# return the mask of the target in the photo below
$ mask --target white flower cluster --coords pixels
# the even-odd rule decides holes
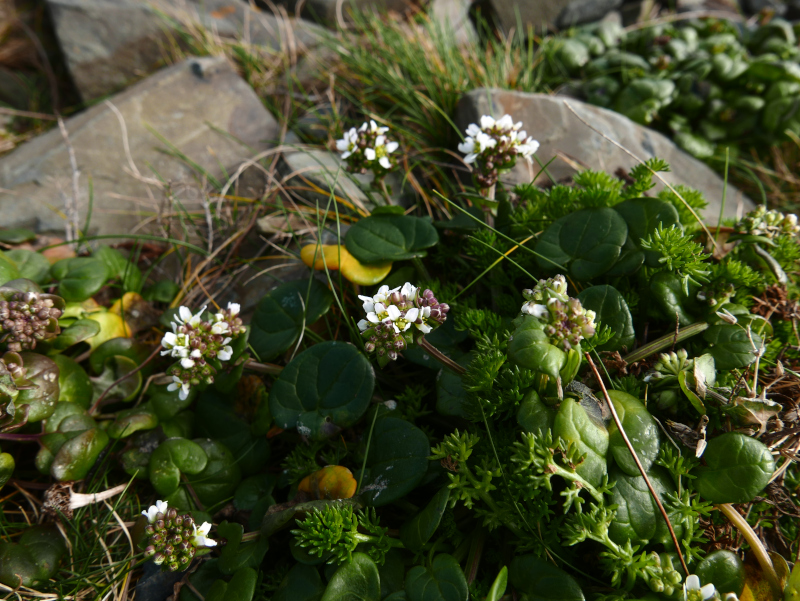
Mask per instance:
[[[759,205],[757,208],[750,212],[739,222],[734,226],[737,231],[759,236],[764,236],[771,239],[779,235],[797,235],[800,231],[800,226],[797,215],[789,213],[785,214],[775,210],[769,210],[763,205]]]
[[[464,161],[468,164],[475,164],[475,175],[481,187],[489,187],[496,182],[500,174],[509,170],[516,164],[516,159],[519,155],[531,163],[532,155],[539,149],[539,143],[522,130],[522,122],[514,123],[511,115],[505,115],[496,121],[492,116],[483,115],[480,120],[480,124],[470,124],[466,131],[467,135],[464,142],[458,145],[458,150],[466,155]]]
[[[389,130],[389,127],[379,127],[373,119],[357,128],[353,128],[345,132],[343,138],[336,141],[336,146],[347,166],[349,171],[363,173],[370,169],[378,174],[382,170],[389,170],[392,166],[390,155],[398,149],[399,145],[396,141],[389,140],[386,135]]]
[[[180,515],[175,509],[169,509],[167,501],[159,501],[141,514],[147,518],[148,523],[144,530],[146,541],[145,556],[152,559],[157,565],[163,565],[171,571],[185,569],[194,557],[199,549],[218,546],[216,541],[208,537],[212,525],[205,521],[199,528],[189,514]]]
[[[172,331],[165,334],[161,342],[165,350],[161,351],[162,356],[168,355],[179,360],[179,364],[171,369],[173,381],[167,388],[171,391],[180,390],[180,398],[185,400],[188,396],[191,386],[203,382],[213,383],[213,369],[208,360],[229,361],[233,355],[233,350],[230,344],[235,336],[242,334],[245,330],[239,317],[240,305],[235,303],[229,303],[226,309],[213,315],[211,321],[203,321],[202,316],[206,309],[205,306],[194,315],[188,307],[181,306],[172,324]]]

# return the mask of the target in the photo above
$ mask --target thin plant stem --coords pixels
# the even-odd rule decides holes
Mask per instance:
[[[602,391],[616,425],[647,486],[665,521],[670,533],[675,549],[680,561],[685,574],[690,573],[680,548],[680,546],[666,511],[660,499],[656,493],[644,468],[624,429],[611,399],[605,386],[601,376],[588,351],[585,356]]]
[[[245,363],[244,368],[256,372],[271,375],[279,375],[285,367],[269,363],[261,363],[253,360],[249,360]]]
[[[727,197],[728,178],[729,170],[729,147],[726,147],[726,154],[724,176],[724,181],[722,198],[716,231],[715,244],[719,246],[719,238]]]
[[[466,373],[466,369],[445,355],[431,344],[423,336],[418,339],[418,345],[430,355],[439,361],[457,374],[462,375]]]
[[[703,322],[699,322],[661,337],[631,352],[622,359],[627,363],[630,364],[645,358],[651,354],[672,346],[672,345],[702,332],[708,328],[710,324]]]
[[[366,450],[359,477],[358,485],[356,495],[360,493],[367,461],[372,437],[378,413],[378,408],[376,407],[371,425],[370,427],[366,444]]]

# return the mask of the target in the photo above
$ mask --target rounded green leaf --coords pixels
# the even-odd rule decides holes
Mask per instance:
[[[261,299],[253,316],[249,341],[259,358],[263,361],[272,360],[294,346],[303,330],[304,325],[309,327],[328,311],[333,301],[333,295],[327,287],[312,277],[310,287],[308,280],[299,280],[288,282],[276,288]]]
[[[775,468],[774,461],[768,448],[758,440],[737,432],[727,432],[709,441],[703,457],[707,465],[696,468],[693,473],[696,477],[693,483],[696,490],[703,498],[715,504],[726,503],[743,503],[751,501],[767,486]]]
[[[98,428],[92,428],[81,433],[67,441],[60,447],[50,467],[50,473],[57,481],[65,481],[82,480],[90,472],[100,454],[109,442],[109,438],[105,431]]]
[[[695,571],[702,584],[712,583],[723,598],[726,593],[734,593],[737,597],[741,595],[744,589],[746,577],[744,563],[736,554],[728,550],[717,550],[708,554],[700,563]]]
[[[447,506],[450,495],[450,489],[446,487],[440,490],[431,500],[426,507],[410,520],[403,525],[400,530],[400,538],[406,548],[415,552],[420,551],[425,544],[429,541],[436,531]]]
[[[103,262],[106,266],[109,273],[109,277],[119,279],[122,285],[124,291],[140,292],[143,277],[139,268],[124,257],[120,251],[111,248],[105,245],[100,245],[94,252],[92,256]]]
[[[181,479],[181,473],[190,474],[200,474],[208,463],[208,456],[201,446],[190,440],[178,438],[173,438],[165,441],[154,450],[150,458],[149,469],[151,482],[158,493],[163,496],[169,495],[178,489]]]
[[[609,394],[625,431],[645,471],[649,471],[658,454],[660,445],[660,432],[657,424],[642,402],[631,395],[617,390],[608,390]],[[618,466],[627,474],[633,476],[639,476],[640,472],[616,424],[612,422],[608,427],[609,435],[609,448]]]
[[[21,277],[20,272],[15,262],[4,252],[0,251],[0,285],[3,285],[8,282],[17,279]]]
[[[560,218],[548,227],[542,235],[536,247],[536,252],[540,254],[537,260],[541,268],[551,271],[557,268],[554,263],[569,267],[570,273],[576,280],[587,280],[602,275],[611,268],[620,256],[622,247],[627,239],[627,226],[623,218],[613,209],[605,207],[580,210]]]
[[[212,584],[204,597],[206,601],[251,601],[255,593],[256,586],[258,581],[258,574],[254,569],[247,567],[243,567],[234,573],[230,581],[226,583],[224,580],[218,580]]]
[[[11,229],[2,228],[0,231],[0,242],[7,244],[20,244],[34,240],[37,236],[35,232],[29,229],[23,228],[9,228]]]
[[[271,601],[319,601],[325,590],[325,586],[322,582],[317,568],[307,565],[298,563],[291,569],[281,582],[279,587],[272,596]]]
[[[554,439],[559,437],[567,443],[575,444],[581,453],[586,455],[584,461],[576,469],[577,473],[594,486],[600,486],[603,476],[607,473],[606,458],[609,442],[609,434],[604,426],[593,421],[582,406],[572,399],[566,398],[562,403],[554,419],[553,432]]]
[[[5,453],[0,453],[0,491],[10,478],[13,473],[15,466],[15,461],[12,455]]]
[[[111,275],[107,265],[101,260],[89,257],[63,259],[51,267],[51,273],[55,279],[59,280],[58,293],[66,302],[81,302],[89,298],[99,291]]]
[[[662,199],[642,197],[628,200],[614,206],[614,210],[622,216],[628,227],[628,237],[635,247],[640,250],[640,241],[648,236],[661,225],[665,230],[674,225],[680,225],[679,215],[673,204]],[[644,255],[649,267],[659,267],[659,253],[645,250]]]
[[[366,410],[373,393],[375,376],[369,360],[352,345],[343,342],[327,341],[314,346],[295,357],[279,375],[272,388],[269,400],[271,413],[277,425],[283,429],[296,428],[302,434],[316,438],[324,438],[356,422]]]
[[[93,391],[90,379],[83,368],[75,361],[69,357],[60,354],[53,357],[54,361],[58,367],[59,371],[59,402],[72,402],[77,404],[86,409],[91,405],[92,399]]]
[[[515,557],[509,568],[509,582],[520,595],[520,601],[584,601],[584,596],[577,582],[568,574],[551,563],[540,559],[533,554]]]
[[[159,421],[152,408],[148,402],[133,408],[120,411],[116,414],[115,419],[109,426],[107,430],[110,437],[114,439],[124,438],[130,436],[136,432],[142,430],[149,430],[158,426]]]
[[[418,428],[409,422],[400,418],[390,417],[383,417],[376,422],[366,464],[370,469],[369,483],[365,483],[363,490],[363,497],[370,505],[378,507],[391,503],[403,497],[416,487],[425,475],[427,470],[430,445],[427,436]]]
[[[358,552],[353,554],[351,561],[340,566],[331,579],[320,601],[380,601],[381,597],[379,573],[376,565],[368,555]]]
[[[0,542],[0,583],[15,589],[21,586],[33,587],[55,575],[60,561],[67,550],[63,537],[55,526],[34,526],[24,530],[17,542]]]
[[[463,572],[455,558],[448,554],[439,554],[432,561],[430,567],[424,566],[415,566],[407,573],[405,589],[408,601],[466,601],[470,598],[467,582]]]
[[[424,256],[426,249],[439,242],[438,234],[430,219],[403,215],[382,215],[368,217],[358,221],[348,230],[345,242],[346,249],[361,263],[373,263],[404,260]]]
[[[635,339],[635,335],[632,316],[626,302],[620,293],[614,287],[606,285],[588,287],[577,296],[584,308],[594,311],[597,315],[597,320],[602,324],[611,328],[614,333],[613,337],[606,343],[598,347],[598,350],[611,351],[618,350],[624,347],[630,349]]]
[[[42,254],[25,249],[14,249],[6,253],[9,258],[16,264],[21,278],[28,279],[38,284],[44,283],[48,276],[50,268],[50,263]]]
[[[663,518],[642,475],[631,476],[616,467],[611,469],[609,481],[614,483],[611,493],[611,503],[618,505],[614,519],[609,528],[609,537],[618,544],[625,544],[628,540],[633,543],[650,541],[656,538],[659,531],[659,523],[666,527]],[[675,488],[669,475],[659,468],[655,468],[648,473],[648,478],[663,504],[663,498],[666,493],[674,492]]]
[[[17,406],[28,404],[29,407],[28,418],[29,423],[41,421],[51,415],[59,398],[59,370],[57,364],[51,359],[43,355],[31,352],[24,352],[19,354],[25,367],[26,379],[32,383],[33,387],[20,391],[15,402]]]
[[[542,437],[552,430],[556,413],[555,409],[544,404],[536,391],[531,390],[525,395],[517,413],[517,422],[524,432],[534,433],[537,437]]]
[[[88,319],[79,319],[70,324],[67,328],[63,329],[59,335],[51,341],[52,348],[58,351],[62,351],[74,345],[87,340],[99,334],[101,330],[101,326],[97,321]]]
[[[489,591],[486,597],[486,601],[500,601],[504,594],[507,587],[508,579],[508,568],[504,565],[498,574]]]
[[[269,546],[269,540],[265,537],[259,537],[254,541],[242,543],[243,528],[241,524],[224,521],[217,528],[217,535],[227,541],[220,554],[219,568],[222,573],[228,575],[232,574],[244,567],[257,568],[259,567]]]
[[[224,445],[216,440],[206,439],[194,439],[195,443],[202,449],[208,459],[203,471],[188,473],[187,478],[201,502],[207,507],[215,505],[232,497],[241,479],[241,471],[231,451]]]
[[[755,361],[757,352],[762,348],[762,339],[754,332],[748,333],[746,329],[738,325],[726,324],[712,325],[704,332],[703,337],[709,345],[708,352],[713,356],[717,369],[726,371],[745,367]]]
[[[526,315],[515,320],[517,327],[509,338],[508,349],[509,360],[519,366],[532,371],[543,373],[555,379],[559,376],[560,372],[567,364],[568,355],[565,351],[551,344],[547,335],[544,331],[544,323],[532,316]]]

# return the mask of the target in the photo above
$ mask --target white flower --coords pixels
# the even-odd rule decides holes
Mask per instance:
[[[223,321],[219,321],[213,324],[211,329],[211,333],[218,335],[226,334],[230,332],[229,324]]]
[[[225,345],[222,349],[218,351],[217,356],[222,361],[228,361],[232,358],[233,350],[230,345]]]
[[[370,327],[370,322],[369,322],[365,319],[361,319],[357,324],[359,328],[362,332],[366,330]]]
[[[376,151],[372,148],[367,148],[363,151],[365,156],[368,161],[372,161],[375,160],[376,156]]]
[[[532,301],[524,303],[521,309],[522,312],[533,316],[539,318],[547,316],[549,312],[547,306],[542,304],[538,304]]]
[[[390,169],[391,167],[391,162],[388,157],[384,156],[383,156],[378,161],[380,165],[386,169]]]
[[[191,541],[194,546],[199,547],[213,547],[217,545],[217,541],[211,539],[207,537],[211,527],[211,523],[205,522],[198,528],[193,522],[193,537]]]
[[[230,303],[229,301],[227,308],[231,316],[234,317],[240,313],[240,308],[241,310],[240,304],[236,303]]]
[[[347,158],[355,151],[358,139],[358,133],[355,128],[351,128],[349,131],[345,132],[343,138],[336,141],[337,150],[342,153],[340,158],[345,159]]]
[[[190,369],[195,366],[195,362],[193,359],[189,358],[182,358],[180,362],[181,366],[185,369]]]
[[[164,501],[158,500],[155,505],[149,507],[148,511],[141,511],[142,515],[146,517],[151,524],[156,521],[156,517],[158,513],[166,514],[168,507],[168,502]]]
[[[480,128],[484,130],[489,129],[495,126],[496,122],[492,116],[485,115],[480,118]]]
[[[712,583],[707,584],[701,587],[700,578],[696,575],[692,574],[687,577],[684,586],[684,601],[706,601],[714,597],[716,592],[715,587]]]
[[[197,313],[193,315],[190,309],[184,306],[180,306],[176,320],[180,323],[195,327],[202,321],[202,315],[206,309],[204,305]]]
[[[168,385],[167,390],[171,392],[176,390],[180,390],[179,397],[182,400],[187,400],[190,389],[189,383],[183,381],[179,378],[177,376],[173,376],[173,382]]]
[[[474,163],[481,154],[496,148],[499,142],[507,144],[496,159],[500,158],[502,163],[512,159],[516,154],[531,162],[532,155],[539,149],[539,143],[521,130],[522,122],[514,123],[512,117],[507,114],[497,120],[487,115],[482,116],[479,125],[473,123],[468,126],[465,140],[458,145],[458,150],[466,155],[463,161],[468,164]]]

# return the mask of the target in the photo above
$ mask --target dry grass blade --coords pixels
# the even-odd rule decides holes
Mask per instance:
[[[641,463],[639,458],[628,437],[622,425],[613,403],[609,395],[602,379],[588,351],[585,356],[602,391],[610,410],[615,423],[649,490],[663,517],[669,530],[675,549],[680,561],[685,574],[690,574],[672,525],[664,507],[660,499],[655,491],[649,478]]]

